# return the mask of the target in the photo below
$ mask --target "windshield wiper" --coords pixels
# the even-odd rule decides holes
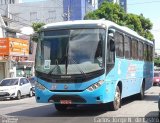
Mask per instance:
[[[51,70],[47,73],[50,74],[59,66],[59,63],[57,58],[56,61],[56,66],[51,69]],[[60,60],[60,65],[61,63],[62,62],[64,57],[61,57],[59,60]],[[66,56],[65,55],[65,57],[66,57]]]
[[[68,56],[69,46],[69,42],[68,42],[66,47],[66,51],[65,62],[65,74],[67,75],[68,62]],[[70,42],[70,37],[69,40]]]

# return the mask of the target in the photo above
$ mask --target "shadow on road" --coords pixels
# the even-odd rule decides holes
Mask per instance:
[[[56,111],[56,110],[53,104],[49,104],[47,105],[41,106],[33,108],[31,108],[15,112],[7,114],[8,115],[12,116],[16,116],[33,117],[86,117],[90,116],[91,117],[95,117],[101,115],[105,113],[110,113],[106,111],[103,110],[106,108],[107,110],[107,106],[105,107],[103,106],[105,105],[81,105],[77,107],[71,108],[68,109],[68,110],[61,112]],[[122,100],[122,106],[125,105],[127,105],[137,100],[135,96],[131,96]],[[158,95],[146,95],[144,100],[151,101],[155,101],[156,103],[158,99]]]
[[[34,108],[27,109],[20,111],[15,112],[7,114],[7,115],[12,116],[17,116],[34,117],[85,117],[92,116],[90,117],[94,116],[93,117],[100,115],[107,112],[103,111],[102,112],[103,107],[99,105],[84,105],[73,108],[71,108],[65,111],[61,112],[56,111],[56,109],[55,109],[53,104],[49,104],[51,105],[47,105]]]
[[[150,101],[156,101],[157,102],[159,98],[158,95],[149,95],[145,96],[145,99],[143,100]]]
[[[126,105],[135,101],[138,101],[137,96],[135,95],[131,96],[130,96],[126,98],[122,99],[122,106],[125,105]],[[159,95],[145,95],[144,100],[145,101],[155,101],[156,104],[157,102],[159,97],[157,96]],[[140,99],[139,101],[141,101]],[[143,100],[142,99],[142,101],[143,101]]]
[[[150,113],[146,114],[145,118],[145,122],[148,123],[160,123],[160,117],[158,115],[159,112],[157,111],[151,111],[153,112],[148,112]],[[154,115],[157,114],[156,116]]]

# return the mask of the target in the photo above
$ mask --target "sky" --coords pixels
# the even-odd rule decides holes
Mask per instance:
[[[45,1],[43,0],[22,0],[22,2],[32,2],[35,1],[33,2],[40,1]]]
[[[145,18],[149,18],[153,24],[153,28],[151,32],[154,36],[155,42],[155,46],[156,52],[159,52],[160,54],[160,13],[159,15],[160,9],[160,0],[127,0],[127,12],[130,13],[138,14],[138,15],[142,13]],[[23,0],[21,1],[25,2],[42,1],[44,0]]]
[[[155,42],[155,46],[156,52],[160,53],[160,13],[159,15],[160,9],[160,0],[128,0],[127,3],[127,12],[130,13],[138,14],[138,15],[142,13],[145,18],[149,18],[150,20],[153,24],[153,28],[152,28],[151,32],[154,36]]]

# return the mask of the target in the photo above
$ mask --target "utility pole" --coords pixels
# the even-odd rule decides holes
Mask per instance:
[[[71,0],[65,0],[67,1],[66,6],[67,4],[66,8],[67,7],[66,9],[68,10],[65,10],[65,14],[64,12],[62,16],[66,22],[66,20],[69,21],[70,21],[71,17]]]
[[[8,20],[10,18],[9,11],[9,4],[7,4],[7,11],[6,16]],[[7,26],[9,26],[9,23],[7,19]]]
[[[71,16],[70,8],[68,4],[67,12],[65,12],[62,16],[65,20],[69,21]]]
[[[71,20],[70,19],[70,7],[68,5],[67,16],[67,21]]]

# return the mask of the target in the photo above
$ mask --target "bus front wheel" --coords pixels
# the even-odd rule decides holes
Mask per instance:
[[[56,110],[61,111],[63,111],[67,109],[68,105],[62,104],[55,104],[55,106]]]
[[[114,99],[114,101],[109,104],[111,105],[109,105],[111,110],[114,111],[118,110],[121,106],[121,92],[119,86],[117,86],[116,89]]]

